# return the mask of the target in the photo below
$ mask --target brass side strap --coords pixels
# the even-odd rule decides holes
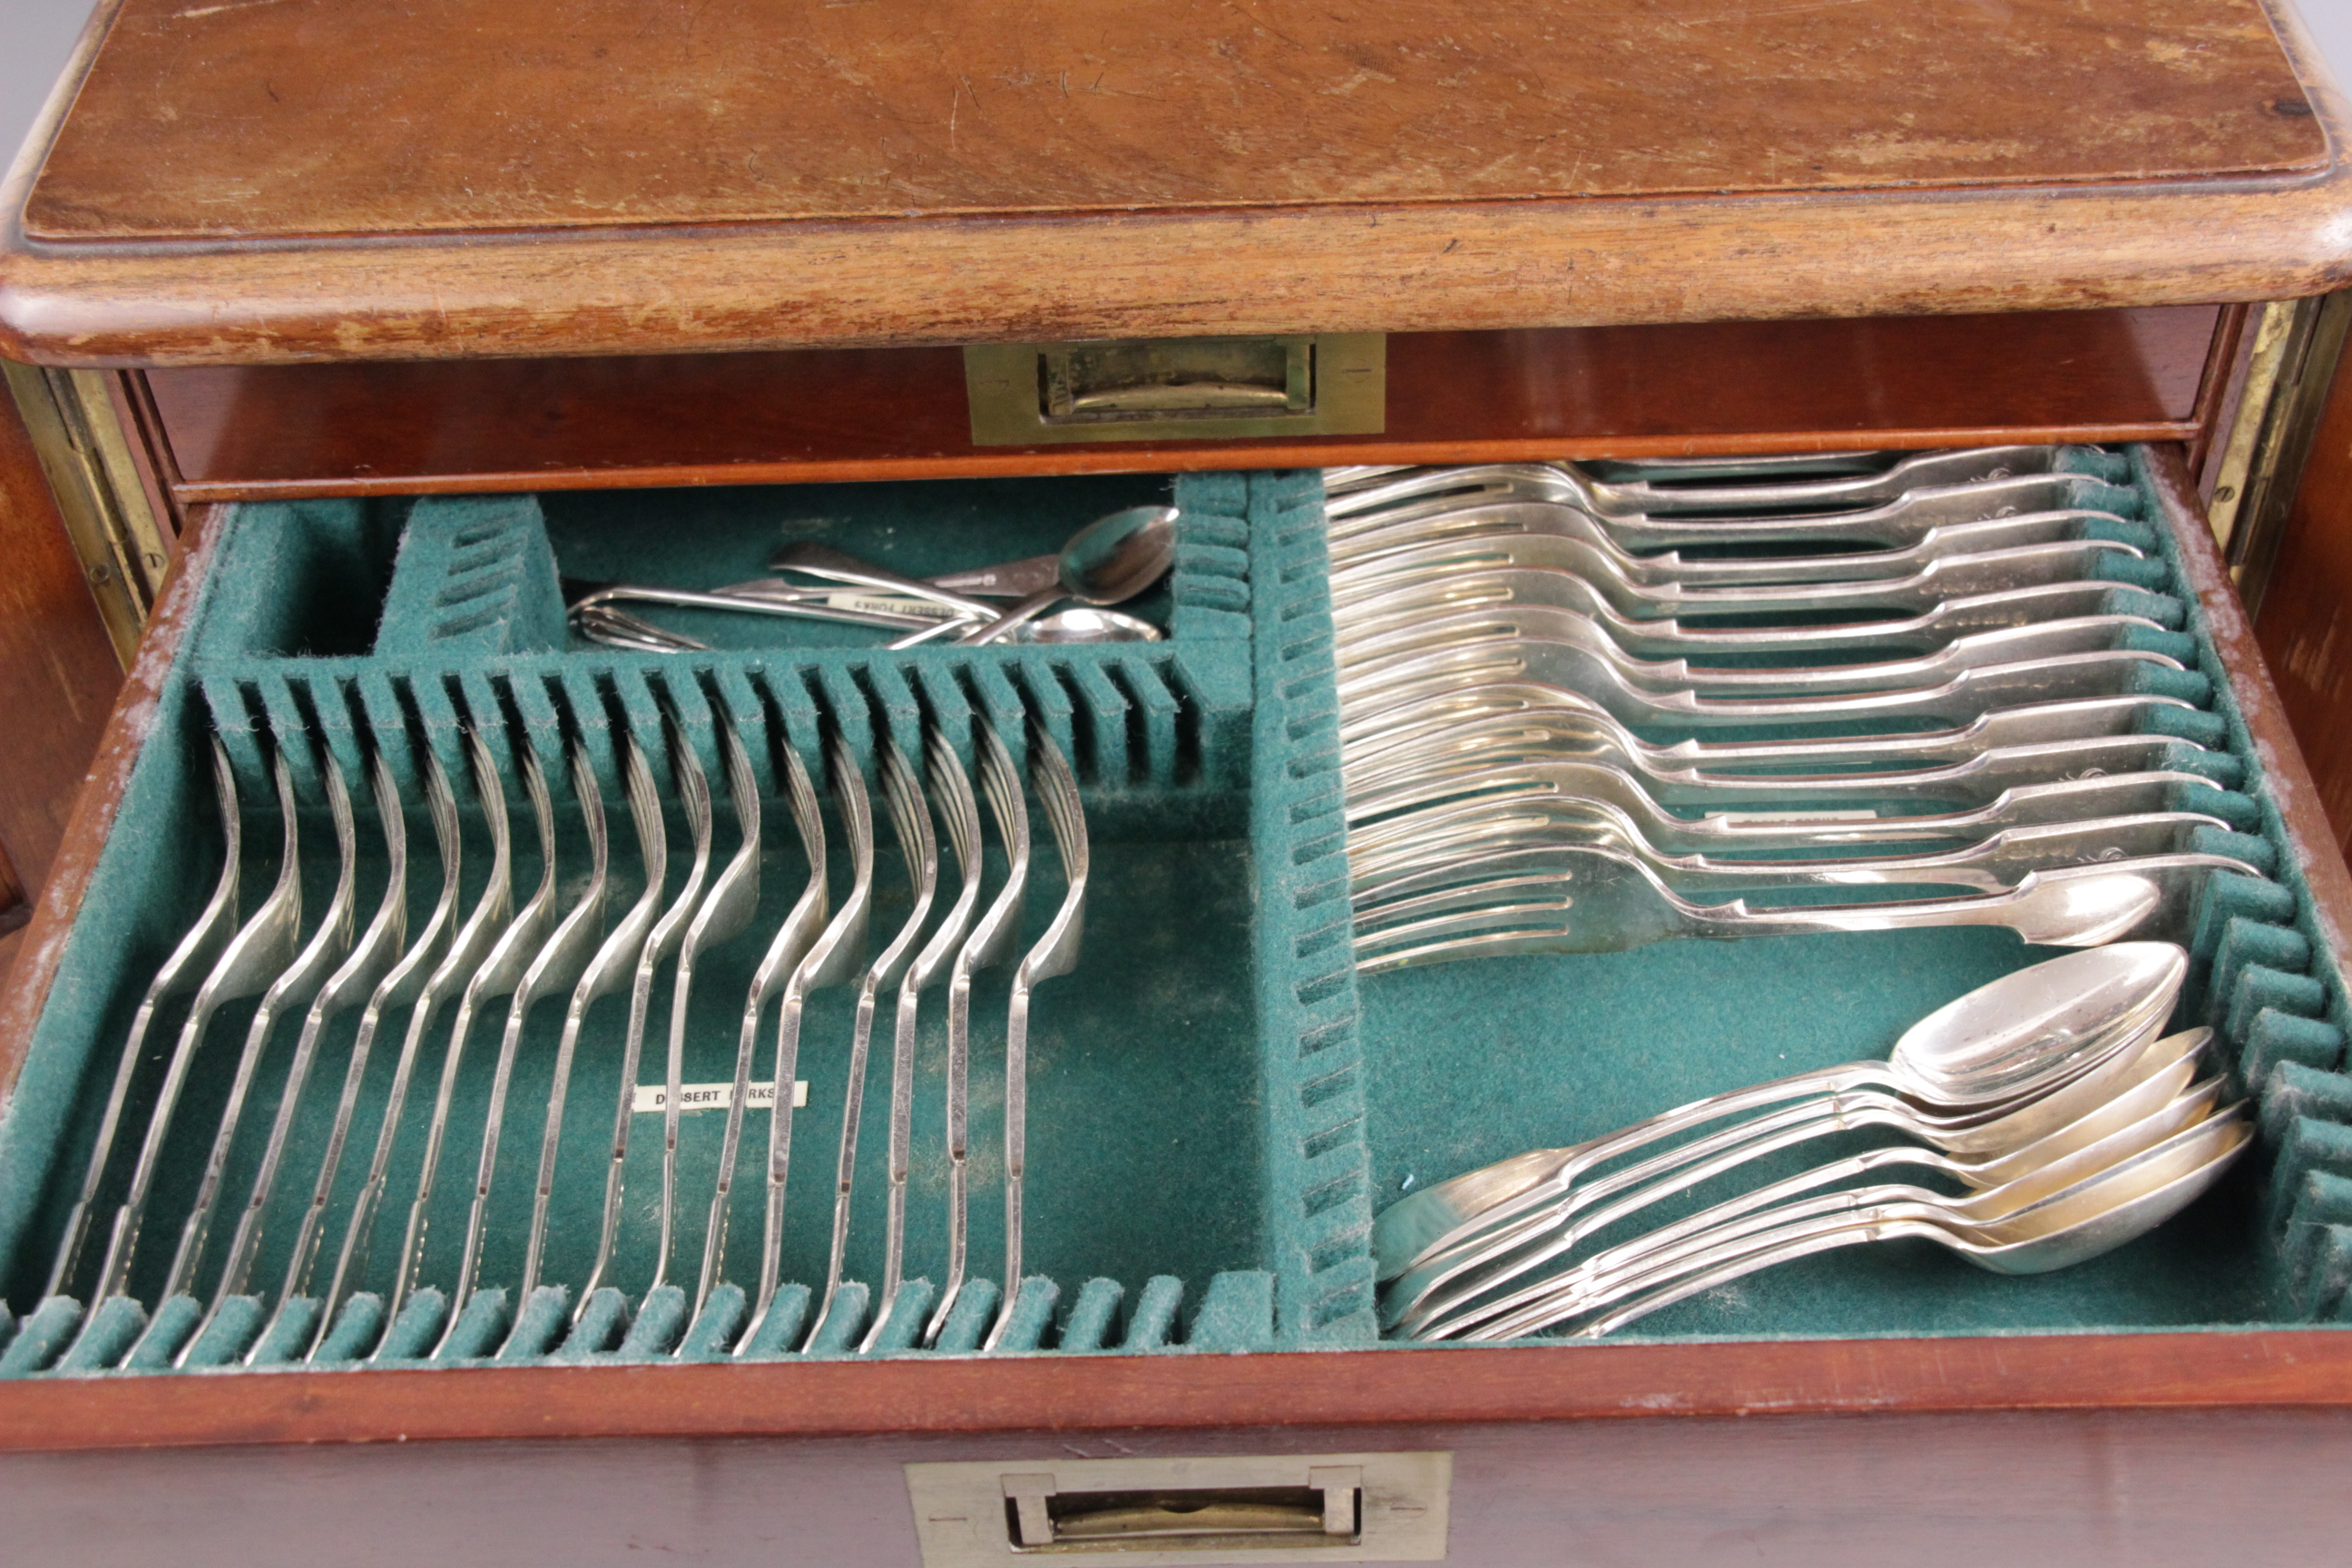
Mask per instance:
[[[106,371],[47,369],[0,363],[65,521],[67,531],[120,661],[127,669],[168,564],[167,546],[111,398]]]

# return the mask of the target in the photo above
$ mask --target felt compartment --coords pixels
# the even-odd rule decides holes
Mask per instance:
[[[1994,931],[1665,943],[1623,954],[1475,962],[1358,980],[1352,963],[1318,477],[1273,473],[247,505],[233,510],[0,1132],[0,1258],[12,1325],[0,1375],[86,1375],[214,1366],[326,1365],[720,1358],[745,1331],[757,1267],[769,1113],[747,1113],[722,1284],[696,1310],[703,1227],[723,1110],[683,1117],[673,1286],[651,1291],[661,1118],[635,1117],[619,1255],[583,1300],[602,1205],[626,990],[590,1009],[571,1084],[541,1289],[516,1295],[562,999],[527,1016],[495,1176],[479,1291],[449,1319],[503,1000],[469,1032],[416,1289],[393,1312],[391,1271],[451,1013],[428,1034],[366,1267],[331,1322],[317,1305],[365,1161],[346,1157],[305,1287],[278,1301],[295,1212],[314,1179],[358,1019],[353,1007],[324,1030],[243,1301],[208,1312],[223,1248],[265,1142],[299,1016],[279,1021],[243,1118],[195,1299],[154,1300],[247,1029],[251,999],[220,1010],[175,1117],[129,1300],[40,1299],[139,993],[209,892],[220,858],[203,737],[223,737],[245,806],[244,910],[268,891],[279,842],[268,759],[285,755],[300,801],[308,935],[335,873],[320,757],[339,766],[359,802],[359,918],[374,910],[385,866],[361,764],[381,751],[406,802],[413,925],[439,889],[420,781],[427,749],[459,784],[468,908],[488,858],[463,769],[461,725],[488,743],[514,825],[518,900],[537,884],[539,851],[519,776],[527,752],[548,774],[562,864],[585,860],[565,746],[584,748],[614,848],[608,921],[637,896],[641,873],[621,785],[624,735],[646,748],[666,807],[673,889],[688,853],[661,727],[667,707],[713,782],[715,863],[735,845],[717,734],[730,724],[753,757],[768,826],[761,906],[749,931],[709,955],[696,982],[685,1082],[728,1079],[750,968],[806,878],[781,792],[787,747],[824,790],[824,737],[841,734],[874,787],[879,750],[940,724],[969,764],[977,718],[1022,753],[1034,719],[1077,769],[1094,852],[1083,960],[1037,990],[1031,1045],[1026,1259],[997,1354],[1296,1348],[1377,1343],[1369,1234],[1376,1207],[1411,1188],[1525,1149],[1571,1142],[1698,1094],[1885,1050],[1924,1012],[2041,954]],[[2232,827],[2259,840],[2277,879],[2215,879],[2200,918],[2180,1026],[2206,1021],[2262,1117],[2256,1156],[2180,1220],[2102,1260],[2038,1279],[1994,1279],[1920,1243],[1869,1247],[1778,1269],[1645,1320],[1637,1335],[1901,1334],[2339,1321],[2352,1312],[2352,1076],[2345,1075],[2346,1003],[2202,620],[2161,528],[2119,595],[2187,637],[2179,688],[2208,705],[2167,723],[2201,752]],[[559,577],[702,585],[759,575],[779,542],[810,537],[915,574],[1048,550],[1094,514],[1171,495],[1185,514],[1175,574],[1140,611],[1169,628],[1164,643],[881,652],[871,631],[663,612],[661,623],[719,645],[706,656],[635,655],[576,643],[563,628]],[[913,1350],[935,1297],[915,1286],[876,1334],[888,1066],[887,995],[869,1064],[845,1287],[826,1309],[809,1293],[824,1280],[852,993],[817,992],[802,1031],[782,1292],[740,1355],[975,1353],[1003,1298],[999,1061],[1008,971],[975,988],[972,1098],[972,1279],[933,1352]],[[908,1274],[943,1278],[942,991],[923,1005]],[[159,1015],[73,1288],[87,1291],[184,996]],[[907,877],[877,797],[877,945],[907,910]],[[352,1136],[373,1144],[405,1012],[379,1032]],[[1033,807],[1038,848],[1023,949],[1059,901],[1060,867]],[[2134,527],[2154,522],[2137,455],[2095,454]],[[657,984],[638,1082],[660,1080],[670,988]],[[772,1007],[752,1072],[771,1070]]]

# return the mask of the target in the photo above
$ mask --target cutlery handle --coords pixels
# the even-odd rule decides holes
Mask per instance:
[[[1866,1216],[1859,1218],[1840,1217],[1818,1224],[1793,1226],[1762,1238],[1759,1244],[1718,1266],[1698,1271],[1639,1297],[1576,1330],[1577,1338],[1597,1338],[1682,1300],[1780,1264],[1848,1246],[1915,1236],[1949,1245],[1953,1238],[1941,1227],[1922,1219],[1901,1217],[1883,1219]]]
[[[1507,1226],[1487,1231],[1477,1256],[1454,1262],[1468,1242],[1458,1240],[1436,1261],[1443,1268],[1407,1273],[1392,1287],[1383,1326],[1407,1325],[1418,1335],[1436,1337],[1465,1321],[1461,1310],[1475,1298],[1566,1254],[1585,1239],[1654,1204],[1759,1158],[1830,1133],[1876,1124],[1917,1131],[1916,1113],[1888,1097],[1869,1093],[1854,1105],[1836,1091],[1821,1100],[1804,1101],[1677,1147],[1595,1183],[1577,1186],[1569,1195]],[[1889,1162],[1942,1163],[1943,1155],[1906,1145],[1855,1156],[1790,1177],[1621,1245],[1621,1252],[1672,1241],[1770,1202]],[[1558,1282],[1549,1281],[1476,1309],[1478,1317],[1491,1316]],[[1591,1205],[1619,1194],[1630,1194],[1591,1213]]]
[[[1009,633],[1071,595],[1058,584],[1029,595],[986,625],[958,638],[958,646],[983,646],[1000,641]]]
[[[1882,1185],[1804,1196],[1810,1191],[1892,1164],[1919,1164],[1958,1175],[1960,1168],[1930,1149],[1897,1144],[1832,1161],[1724,1201],[1685,1219],[1629,1239],[1509,1293],[1475,1305],[1459,1300],[1423,1315],[1417,1332],[1426,1338],[1493,1338],[1517,1335],[1531,1313],[1557,1322],[1559,1304],[1572,1300],[1580,1313],[1723,1252],[1745,1237],[1805,1220],[1849,1212],[1859,1202],[1942,1201],[1938,1194],[1916,1186]],[[1569,1252],[1580,1239],[1649,1202],[1647,1193],[1561,1237],[1483,1287],[1486,1289]],[[1708,1175],[1840,1127],[1832,1122],[1776,1139],[1759,1140],[1758,1146],[1717,1163]]]
[[[1480,1208],[1473,1226],[1447,1225],[1446,1193],[1465,1176],[1438,1184],[1390,1206],[1375,1222],[1375,1245],[1382,1279],[1394,1278],[1443,1249],[1551,1203],[1567,1185],[1603,1163],[1729,1115],[1799,1099],[1872,1087],[1899,1091],[1900,1087],[1884,1062],[1861,1062],[1796,1075],[1696,1100],[1571,1148],[1553,1152],[1556,1160],[1532,1167],[1520,1191]]]

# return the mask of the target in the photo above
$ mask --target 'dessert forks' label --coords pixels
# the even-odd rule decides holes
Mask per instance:
[[[679,1094],[681,1112],[730,1108],[733,1098],[732,1082],[681,1085]],[[667,1107],[667,1084],[637,1085],[634,1090],[633,1110],[635,1113],[662,1112]],[[751,1083],[747,1098],[746,1110],[772,1110],[776,1098],[773,1081]],[[793,1105],[796,1109],[807,1106],[809,1084],[803,1079],[794,1083]]]

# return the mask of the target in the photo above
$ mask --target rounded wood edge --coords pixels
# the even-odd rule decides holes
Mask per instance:
[[[138,651],[105,723],[97,752],[23,937],[15,965],[0,981],[0,1114],[5,1110],[80,905],[105,845],[131,772],[152,725],[160,693],[190,620],[210,557],[212,510],[193,509]]]
[[[1756,436],[1618,437],[1548,440],[1389,442],[1379,439],[1299,445],[1035,449],[950,457],[468,473],[289,480],[182,481],[173,490],[182,502],[289,500],[342,497],[644,489],[1106,473],[1199,471],[1324,467],[1356,462],[1441,463],[1835,451],[1868,447],[1874,449],[1927,449],[1982,445],[2179,441],[2197,434],[2194,425],[2167,423],[2132,426],[1995,426],[1882,431],[1832,430]]]
[[[2352,1405],[2352,1334],[2323,1330],[2089,1336],[1404,1350],[651,1366],[636,1365],[47,1378],[0,1384],[0,1451],[67,1451],[133,1447],[587,1437],[730,1438],[1137,1428],[1493,1423],[1681,1416]]]
[[[462,244],[383,241],[336,247],[53,255],[0,244],[0,353],[41,363],[131,367],[933,345],[1016,340],[1327,331],[1409,331],[2059,310],[2275,299],[2321,292],[2352,279],[2352,168],[2286,189],[2190,184],[2047,192],[1888,192],[1665,201],[1613,198],[1458,206],[822,225],[626,237],[526,236]]]

